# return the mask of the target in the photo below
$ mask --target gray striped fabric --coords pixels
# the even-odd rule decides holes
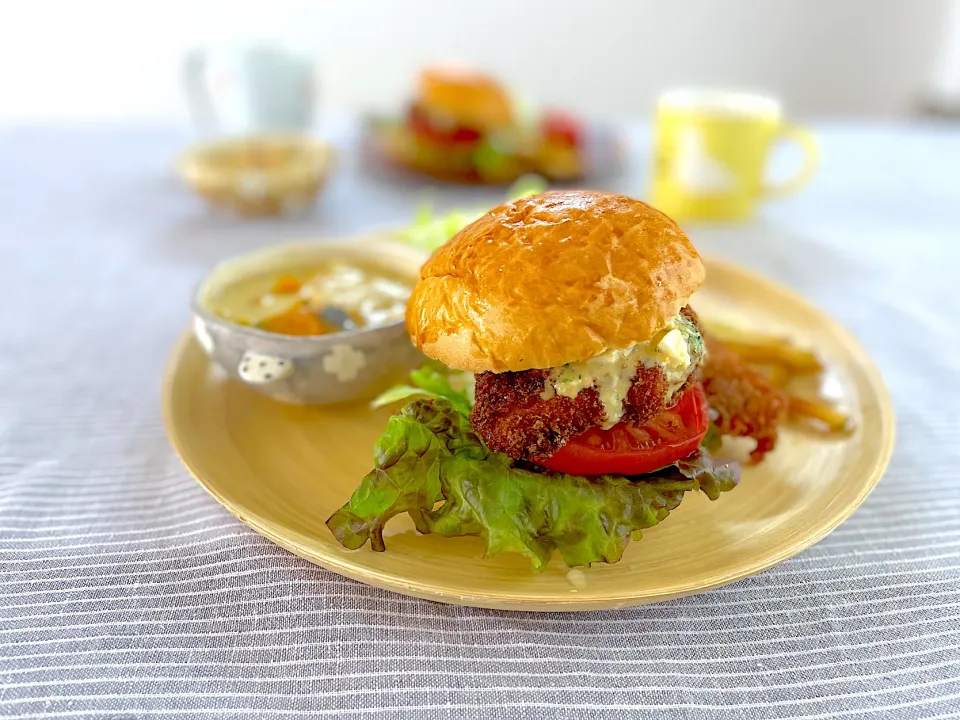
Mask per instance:
[[[152,128],[0,130],[0,286],[7,301],[0,322],[0,709],[3,718],[372,716],[388,718],[943,718],[960,716],[960,366],[958,272],[960,134],[932,129],[825,127],[824,171],[810,191],[746,228],[692,230],[700,247],[763,271],[798,289],[850,327],[877,358],[898,408],[898,446],[887,476],[856,515],[816,547],[775,569],[706,595],[624,611],[550,615],[486,611],[413,600],[350,582],[289,555],[235,521],[187,475],[165,439],[158,402],[161,371],[174,338],[186,325],[188,291],[212,261],[278,239],[359,230],[409,217],[418,191],[367,179],[348,159],[312,218],[252,223],[209,215],[169,177],[168,166],[183,137]],[[639,173],[619,180],[619,187],[639,192]],[[477,191],[471,202],[491,205],[498,193]],[[463,206],[465,198],[452,190],[440,203]]]

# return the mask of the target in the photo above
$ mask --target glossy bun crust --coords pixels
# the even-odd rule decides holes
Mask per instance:
[[[494,131],[512,126],[514,120],[510,99],[501,86],[491,78],[474,70],[453,68],[434,68],[424,70],[421,74],[417,102],[425,108],[445,114],[455,119],[457,123],[479,131]]]
[[[429,356],[452,367],[473,372],[501,372],[553,367],[593,357],[607,350],[624,348],[649,339],[676,316],[706,275],[700,257],[683,232],[670,218],[639,201],[621,195],[588,191],[553,191],[499,206],[459,232],[425,263],[407,308],[406,326],[416,346]]]

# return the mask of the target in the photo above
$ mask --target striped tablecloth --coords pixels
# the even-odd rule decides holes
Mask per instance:
[[[706,595],[624,611],[550,615],[482,611],[409,599],[348,581],[291,556],[238,523],[189,477],[165,440],[158,400],[162,367],[174,339],[187,323],[186,302],[191,286],[215,260],[269,241],[349,232],[410,218],[417,191],[366,178],[349,158],[313,216],[284,222],[247,222],[210,215],[171,178],[168,164],[185,137],[158,127],[0,129],[0,389],[0,717],[244,718],[309,716],[435,718],[933,718],[960,717],[960,209],[960,134],[933,127],[824,127],[824,168],[809,191],[746,228],[690,230],[700,247],[757,269],[797,289],[846,324],[876,357],[898,411],[898,443],[891,467],[874,493],[855,515],[821,544],[779,567]],[[634,171],[614,185],[637,194],[646,157],[641,143]],[[462,190],[437,195],[440,205],[463,205]],[[472,202],[491,205],[499,194],[478,191]]]

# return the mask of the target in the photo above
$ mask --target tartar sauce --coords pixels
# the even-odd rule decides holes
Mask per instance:
[[[555,394],[573,399],[581,390],[592,387],[596,389],[605,413],[604,430],[614,426],[623,415],[623,402],[639,367],[661,367],[667,380],[667,400],[682,386],[699,361],[703,351],[702,339],[693,324],[684,315],[679,315],[649,342],[622,349],[609,350],[588,360],[568,364],[552,369],[542,396],[546,400]]]

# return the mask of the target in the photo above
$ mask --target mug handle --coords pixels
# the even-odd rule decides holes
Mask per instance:
[[[796,125],[785,125],[779,130],[776,141],[791,141],[797,143],[803,151],[804,155],[803,164],[794,176],[785,180],[771,184],[765,183],[761,190],[763,196],[769,198],[785,197],[794,193],[801,189],[810,181],[819,164],[819,146],[815,136],[810,130]]]
[[[183,86],[189,110],[195,124],[202,132],[209,133],[213,132],[216,127],[216,120],[211,97],[203,79],[207,64],[207,58],[205,53],[200,49],[189,52],[183,63],[182,76]]]

